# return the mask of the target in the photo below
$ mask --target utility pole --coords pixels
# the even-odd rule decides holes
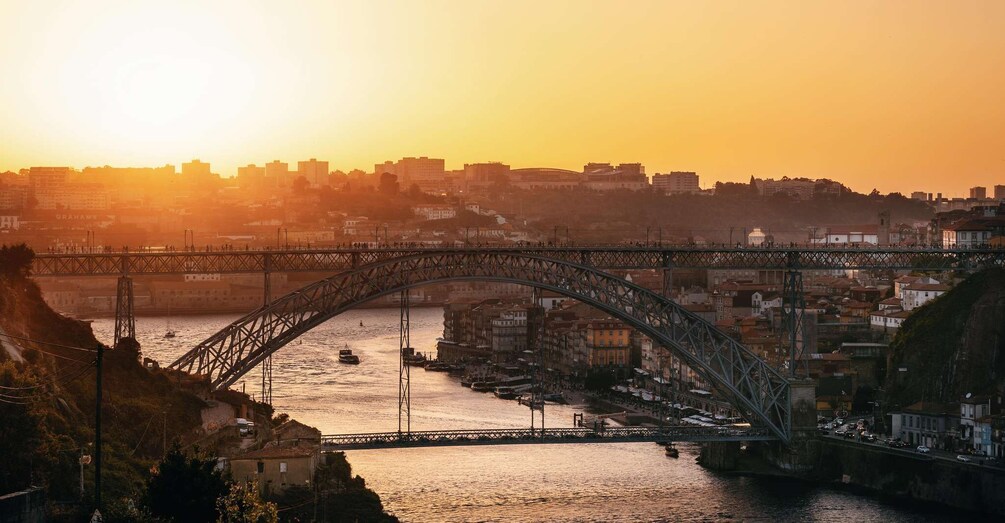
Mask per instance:
[[[166,456],[166,420],[167,408],[171,406],[168,404],[162,412],[162,461]]]
[[[97,351],[96,396],[95,419],[95,506],[99,511],[101,507],[101,466],[102,462],[101,433],[102,380],[104,345],[98,344]]]

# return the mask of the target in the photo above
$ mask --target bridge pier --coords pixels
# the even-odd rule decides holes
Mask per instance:
[[[398,434],[411,434],[410,417],[410,365],[405,362],[405,357],[414,355],[414,350],[410,344],[410,321],[409,298],[409,289],[405,289],[400,292],[400,317],[399,340],[399,377],[398,400]]]
[[[124,338],[131,338],[135,339],[136,334],[135,327],[134,302],[133,281],[128,275],[123,275],[118,278],[117,288],[115,320],[114,342],[113,346],[117,346],[120,340]]]
[[[786,326],[783,330],[788,339],[789,359],[789,376],[794,378],[797,374],[797,367],[805,349],[805,338],[803,334],[803,325],[805,310],[805,299],[802,272],[796,268],[798,262],[793,262],[789,269],[785,273],[783,283],[783,322]],[[788,309],[785,309],[785,302],[788,302]]]
[[[261,402],[271,404],[272,398],[272,355],[270,354],[262,361]],[[263,302],[262,309],[267,308],[271,302],[271,254],[265,254],[263,258]]]

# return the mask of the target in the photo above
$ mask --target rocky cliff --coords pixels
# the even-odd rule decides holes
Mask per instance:
[[[969,277],[949,292],[918,310],[906,320],[891,345],[891,361],[888,367],[887,386],[887,399],[891,407],[904,406],[921,400],[946,402],[957,401],[965,393],[984,394],[1000,390],[1005,386],[1005,269],[984,270]]]

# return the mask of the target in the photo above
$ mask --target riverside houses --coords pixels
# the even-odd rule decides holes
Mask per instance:
[[[953,437],[960,422],[960,405],[955,403],[917,402],[898,412],[892,413],[892,435],[913,446],[918,445],[924,445],[932,448],[953,450]]]

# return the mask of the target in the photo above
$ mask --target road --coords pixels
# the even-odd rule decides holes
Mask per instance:
[[[1005,469],[1005,464],[989,458],[968,455],[971,461],[963,462],[955,458],[962,453],[933,449],[926,453],[919,453],[915,447],[893,448],[886,445],[884,439],[879,439],[875,442],[869,442],[837,435],[831,431],[825,435],[821,433],[821,437],[831,440],[838,440],[848,444],[869,446],[888,453],[900,455],[906,455],[921,459],[939,460],[953,462],[961,465],[994,467],[1000,469]]]

